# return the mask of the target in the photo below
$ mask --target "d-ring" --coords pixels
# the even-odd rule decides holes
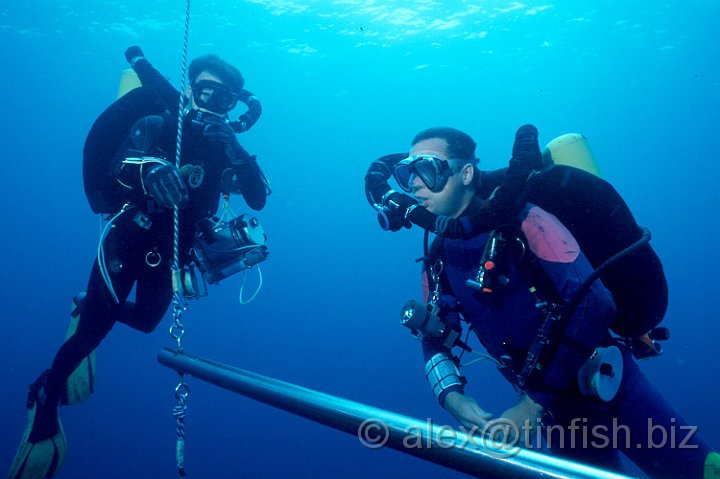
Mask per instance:
[[[161,263],[162,259],[161,255],[156,251],[151,251],[146,254],[145,260],[147,265],[151,267],[156,267]]]

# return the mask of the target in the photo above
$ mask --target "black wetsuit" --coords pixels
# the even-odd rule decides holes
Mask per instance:
[[[162,116],[147,117],[136,122],[129,137],[117,154],[113,170],[120,181],[127,186],[126,199],[132,206],[117,218],[103,244],[106,266],[119,303],[115,302],[103,279],[97,258],[94,263],[87,287],[87,294],[81,305],[79,322],[76,333],[61,346],[46,378],[45,389],[49,404],[57,404],[64,390],[68,377],[84,358],[94,350],[118,321],[144,332],[152,332],[165,314],[172,299],[171,269],[173,256],[173,211],[156,206],[151,197],[143,194],[141,166],[122,164],[127,157],[165,157],[172,163],[175,151],[177,118],[165,112]],[[189,201],[180,211],[180,266],[189,262],[189,252],[195,233],[195,225],[201,219],[211,217],[217,212],[221,192],[239,192],[252,209],[258,210],[264,207],[268,190],[257,161],[243,150],[233,134],[220,140],[207,138],[207,125],[201,121],[190,121],[189,116],[184,119],[181,166],[192,165],[196,187],[188,187]],[[135,301],[126,300],[136,285]]]

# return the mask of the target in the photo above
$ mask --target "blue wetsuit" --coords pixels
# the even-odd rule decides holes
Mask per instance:
[[[621,470],[620,451],[653,478],[702,478],[705,458],[712,450],[674,410],[642,374],[629,351],[623,348],[624,372],[619,392],[610,402],[584,396],[577,385],[577,372],[596,347],[615,344],[607,329],[617,312],[611,294],[598,279],[578,304],[562,333],[555,337],[555,351],[545,362],[542,376],[526,384],[524,392],[544,407],[553,422],[548,447],[558,454],[605,468]],[[465,239],[437,239],[428,263],[429,268],[439,257],[444,269],[440,280],[442,313],[447,320],[459,322],[460,314],[469,323],[490,355],[506,366],[499,370],[515,385],[529,350],[543,321],[543,312],[536,307],[537,298],[529,289],[540,275],[527,272],[532,269],[515,260],[506,263],[508,284],[490,293],[482,293],[465,285],[467,280],[474,277],[489,237],[487,232]],[[552,286],[552,294],[538,292],[541,299],[554,299],[566,304],[593,270],[571,234],[554,216],[532,205],[526,205],[520,216],[522,234],[543,279]],[[424,338],[423,347],[426,360],[435,354],[448,351],[437,340]],[[449,391],[462,391],[462,386],[451,386],[440,395],[441,404]],[[471,205],[465,213],[465,218],[479,209],[479,202]]]

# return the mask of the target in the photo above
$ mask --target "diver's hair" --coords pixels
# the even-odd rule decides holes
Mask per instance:
[[[200,74],[205,71],[216,76],[226,84],[233,93],[240,94],[244,87],[244,78],[238,69],[220,58],[219,56],[212,54],[208,54],[195,59],[189,64],[188,73],[191,86]]]
[[[465,160],[476,166],[479,160],[475,157],[476,143],[469,135],[457,129],[449,127],[433,127],[422,131],[417,134],[412,141],[413,146],[421,141],[433,138],[439,138],[444,139],[447,143],[447,152],[450,157]]]

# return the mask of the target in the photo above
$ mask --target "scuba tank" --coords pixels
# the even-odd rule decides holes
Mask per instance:
[[[122,188],[112,175],[111,166],[115,155],[135,122],[144,116],[161,114],[165,109],[159,100],[156,93],[145,87],[140,86],[137,76],[132,70],[125,70],[122,75],[117,99],[100,114],[93,124],[87,136],[83,150],[83,187],[92,211],[99,214],[117,213],[123,207]]]
[[[543,161],[552,165],[528,181],[528,201],[539,206],[554,215],[570,230],[593,267],[598,268],[614,255],[634,244],[642,238],[644,231],[637,223],[628,206],[612,185],[598,176],[599,171],[585,137],[578,134],[567,134],[559,137],[548,143],[543,154]],[[639,337],[653,330],[662,320],[667,309],[668,291],[662,263],[649,243],[645,243],[602,272],[600,278],[605,286],[612,294],[619,312],[610,326],[611,330],[622,337]]]

